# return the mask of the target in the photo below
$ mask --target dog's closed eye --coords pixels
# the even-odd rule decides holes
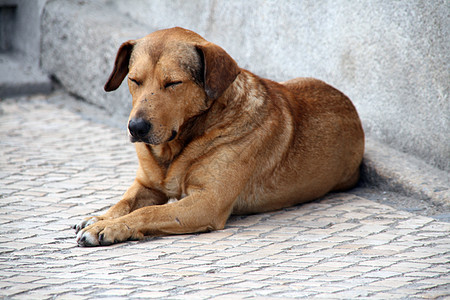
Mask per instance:
[[[166,89],[170,87],[172,87],[178,85],[182,83],[182,81],[172,81],[174,82],[169,82],[164,85],[164,89],[165,87]]]
[[[130,81],[134,83],[138,86],[142,85],[141,84],[141,82],[133,78],[128,78]]]

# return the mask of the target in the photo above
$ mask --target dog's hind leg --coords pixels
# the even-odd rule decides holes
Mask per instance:
[[[360,169],[358,168],[355,173],[351,174],[353,175],[351,176],[338,184],[331,190],[333,191],[344,191],[352,188],[357,184],[360,177]]]

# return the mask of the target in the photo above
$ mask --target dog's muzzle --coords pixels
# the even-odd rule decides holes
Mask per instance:
[[[138,118],[136,119],[132,119],[129,121],[128,128],[130,134],[132,138],[132,142],[140,141],[144,141],[148,139],[147,137],[152,127],[151,123],[148,122],[142,118]]]
[[[132,143],[139,142],[143,142],[147,144],[157,145],[163,142],[169,142],[175,139],[177,135],[177,131],[172,130],[171,135],[167,140],[162,139],[153,133],[151,133],[153,125],[142,118],[136,118],[130,120],[128,124],[128,130],[130,135],[130,139]]]

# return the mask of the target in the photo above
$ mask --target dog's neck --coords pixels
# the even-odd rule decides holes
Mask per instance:
[[[178,140],[173,140],[173,141],[159,145],[146,145],[149,150],[153,155],[157,162],[163,169],[167,170],[171,163],[174,159],[180,152],[182,148],[181,142],[180,144]]]

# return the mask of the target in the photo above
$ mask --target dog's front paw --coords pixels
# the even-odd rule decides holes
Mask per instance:
[[[129,240],[136,240],[141,239],[144,237],[141,233],[137,232],[124,223],[119,222],[115,221],[100,221],[96,223],[85,228],[78,232],[77,237],[77,242],[79,246],[105,246]]]
[[[101,220],[103,220],[103,218],[99,216],[91,216],[93,217],[88,217],[84,219],[80,222],[72,227],[75,231],[77,233],[81,230]]]

